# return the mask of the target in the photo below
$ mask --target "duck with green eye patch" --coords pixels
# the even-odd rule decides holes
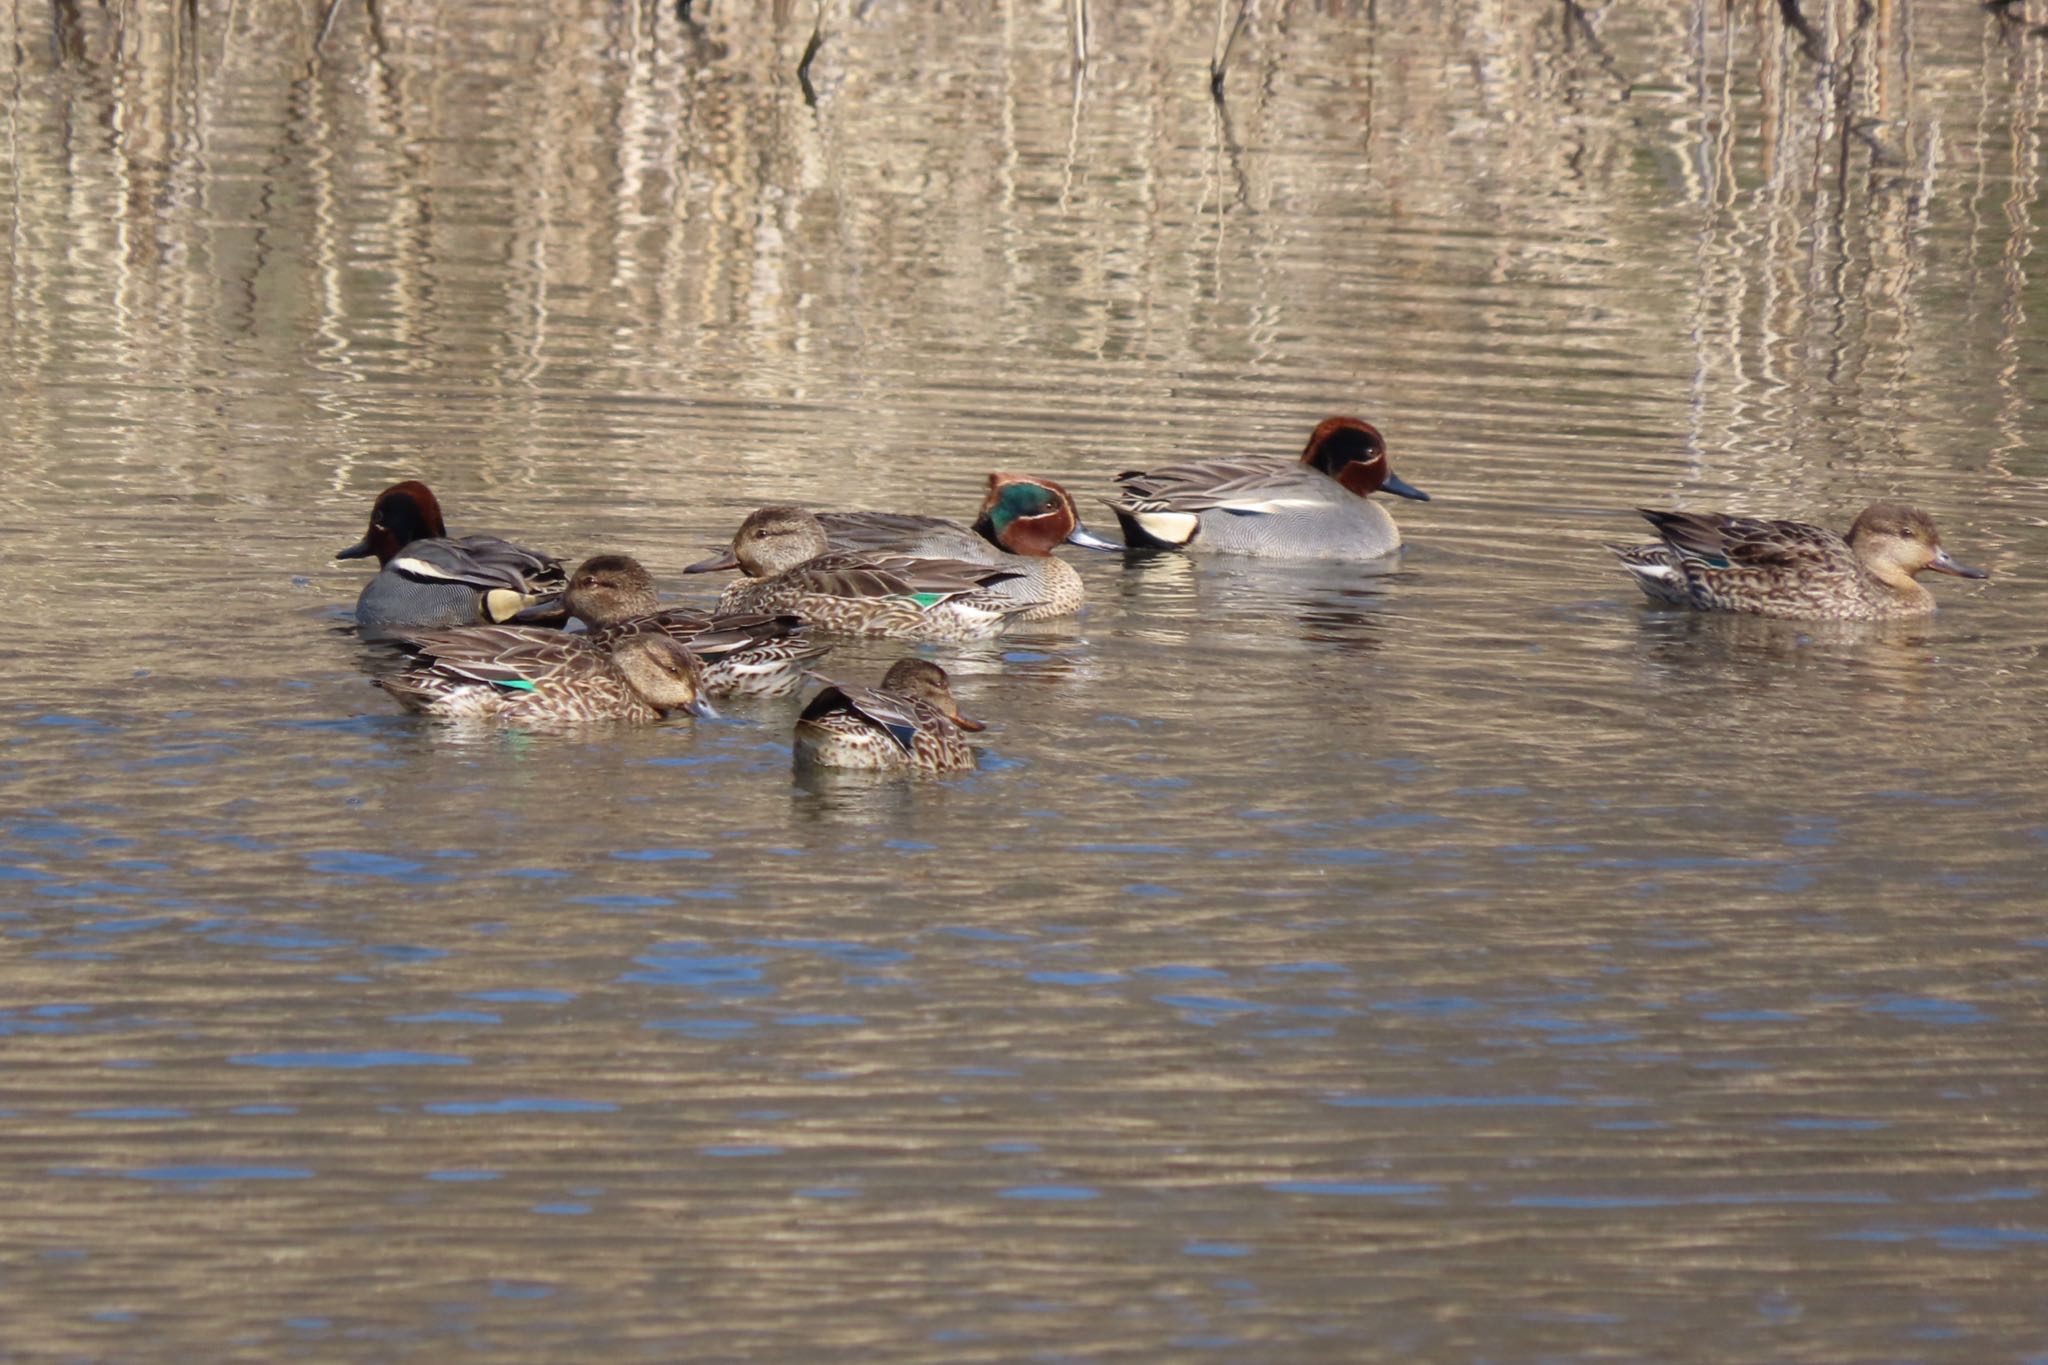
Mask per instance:
[[[1201,459],[1117,474],[1117,496],[1104,500],[1118,516],[1128,547],[1278,558],[1369,561],[1393,554],[1403,544],[1399,527],[1372,495],[1382,492],[1426,502],[1430,496],[1392,473],[1385,439],[1375,426],[1355,417],[1330,417],[1315,427],[1299,459],[1252,454]]]
[[[1123,547],[1084,528],[1072,497],[1058,483],[1031,476],[997,472],[989,474],[989,490],[971,528],[941,517],[881,512],[822,513],[818,516],[830,550],[851,553],[949,559],[1011,570],[1015,576],[991,586],[997,596],[1033,603],[1014,619],[1036,621],[1071,615],[1082,606],[1085,595],[1082,578],[1072,565],[1051,553],[1062,543],[1115,552]],[[687,573],[738,567],[729,550],[688,567]]]

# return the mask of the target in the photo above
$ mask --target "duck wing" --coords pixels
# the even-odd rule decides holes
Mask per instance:
[[[798,636],[805,625],[798,615],[754,613],[717,614],[690,607],[674,607],[592,631],[590,639],[606,648],[631,635],[657,633],[668,635],[702,658],[709,659],[774,641]]]
[[[799,717],[799,723],[818,720],[833,714],[847,714],[886,734],[907,755],[912,753],[918,732],[930,720],[920,712],[932,711],[925,703],[893,693],[853,684],[830,683],[809,702]]]
[[[412,541],[389,562],[388,569],[422,582],[459,584],[483,591],[506,590],[528,595],[560,591],[568,580],[560,562],[549,556],[491,536],[473,536],[461,538],[430,538]]]
[[[872,554],[889,553],[969,558],[990,547],[972,530],[946,518],[881,512],[821,513],[819,517],[832,551]]]
[[[1684,561],[1717,569],[1741,568],[1807,574],[1818,572],[1854,572],[1857,561],[1844,539],[1822,527],[1795,521],[1758,519],[1710,513],[1638,509],[1654,528],[1664,543]]]
[[[1214,510],[1245,514],[1267,513],[1289,504],[1313,501],[1313,485],[1304,482],[1308,477],[1325,478],[1305,469],[1299,460],[1268,457],[1226,457],[1171,465],[1148,471],[1128,471],[1115,476],[1120,489],[1116,498],[1103,500],[1122,513],[1161,512],[1191,513]]]
[[[1024,576],[1022,572],[962,561],[897,554],[868,555],[828,551],[780,575],[781,580],[807,593],[844,598],[915,596],[936,601],[971,593],[995,584]]]
[[[554,679],[609,666],[609,651],[588,637],[540,628],[512,626],[481,626],[406,634],[397,641],[422,657],[435,672],[479,683],[525,690]]]

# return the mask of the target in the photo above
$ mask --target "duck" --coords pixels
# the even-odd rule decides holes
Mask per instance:
[[[746,576],[727,586],[718,600],[719,613],[793,613],[819,629],[853,635],[938,642],[978,640],[994,636],[1011,620],[1037,604],[1035,599],[1006,596],[992,589],[1020,575],[1016,570],[950,559],[890,553],[833,552],[817,515],[792,505],[758,509],[745,519],[731,543],[731,553]]]
[[[1944,548],[1932,519],[1919,508],[1881,501],[1863,509],[1845,535],[1800,521],[1759,519],[1716,513],[1637,508],[1661,537],[1656,544],[1610,547],[1651,601],[1698,609],[1792,619],[1847,621],[1919,616],[1935,611],[1935,598],[1914,576],[1928,570],[1967,579],[1986,579],[1986,571],[1961,565]]]
[[[707,719],[717,715],[705,699],[703,669],[696,657],[673,637],[658,633],[634,633],[605,646],[572,635],[517,626],[477,626],[406,634],[402,640],[421,660],[403,671],[371,680],[409,709],[446,719],[538,723],[609,721],[650,723],[678,710]]]
[[[975,755],[962,733],[985,730],[985,724],[962,713],[951,693],[946,671],[928,660],[912,657],[894,662],[875,689],[821,678],[826,686],[812,698],[796,721],[794,751],[797,762],[825,767],[932,772],[968,771],[976,766]]]
[[[336,559],[377,558],[381,571],[362,588],[354,611],[358,628],[368,638],[384,638],[399,632],[505,622],[536,609],[567,584],[562,564],[550,555],[489,536],[448,537],[438,500],[425,483],[407,480],[384,489],[374,502],[367,532],[359,542],[337,553]]]
[[[957,560],[1012,569],[1018,576],[995,586],[994,591],[1006,597],[1035,603],[1016,617],[1019,621],[1047,620],[1075,614],[1085,602],[1083,579],[1073,566],[1050,553],[1062,542],[1096,550],[1119,551],[1125,547],[1085,529],[1072,496],[1057,482],[1029,475],[993,471],[988,476],[988,491],[971,529],[947,518],[883,512],[818,513],[830,550],[865,554],[888,553]],[[686,574],[737,568],[737,560],[727,551],[685,567]]]
[[[1389,467],[1385,439],[1376,427],[1356,417],[1333,416],[1316,425],[1299,459],[1252,455],[1194,461],[1117,474],[1118,495],[1104,500],[1119,519],[1127,547],[1298,559],[1373,560],[1393,554],[1403,543],[1398,527],[1386,510],[1368,498],[1379,491],[1426,502],[1430,496],[1396,476]]]
[[[587,639],[595,646],[608,647],[632,634],[659,633],[676,639],[702,662],[706,692],[714,697],[785,695],[801,686],[807,666],[828,654],[830,646],[802,637],[802,619],[786,614],[708,612],[688,606],[661,607],[653,576],[635,557],[609,552],[585,559],[572,573],[560,600],[565,611],[588,627]]]

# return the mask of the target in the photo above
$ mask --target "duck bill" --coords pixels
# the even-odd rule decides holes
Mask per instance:
[[[559,592],[539,595],[505,620],[504,624],[527,625],[559,626],[567,622],[569,615]]]
[[[954,724],[960,729],[971,733],[987,730],[987,724],[956,710],[951,717]]]
[[[374,552],[373,548],[367,536],[355,544],[336,553],[334,557],[338,560],[362,558],[371,556]]]
[[[1417,501],[1430,501],[1430,495],[1408,483],[1389,470],[1385,475],[1380,486],[1380,491]]]
[[[729,547],[709,557],[686,566],[682,572],[689,574],[723,571],[736,569],[740,566],[733,551]]]
[[[1988,571],[1964,565],[1955,560],[1945,549],[1937,549],[1935,556],[1927,567],[1934,571],[1966,579],[1988,579]]]
[[[1066,538],[1066,543],[1093,550],[1104,551],[1122,551],[1125,547],[1121,544],[1095,534],[1077,524],[1075,528]]]
[[[714,720],[719,718],[719,713],[706,698],[698,697],[685,708],[694,717],[705,720]]]

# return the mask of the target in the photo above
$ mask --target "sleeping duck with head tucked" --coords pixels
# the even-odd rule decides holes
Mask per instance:
[[[963,733],[983,730],[985,725],[961,712],[950,690],[948,674],[934,662],[912,657],[895,662],[876,688],[829,681],[804,709],[796,724],[794,751],[797,762],[826,767],[927,772],[957,771],[975,768],[975,756]]]

